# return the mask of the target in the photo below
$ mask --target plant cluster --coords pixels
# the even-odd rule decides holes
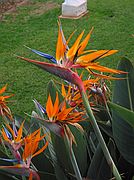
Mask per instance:
[[[7,99],[13,95],[2,95],[6,92],[7,85],[0,90],[0,114],[2,118],[0,162],[0,179],[24,179],[28,178],[29,180],[36,179],[46,179],[71,180],[75,179],[79,180],[86,179],[98,180],[119,179],[132,179],[134,167],[134,158],[133,154],[134,150],[134,114],[133,110],[134,106],[134,90],[133,81],[134,69],[129,59],[123,58],[119,65],[117,70],[106,67],[100,65],[98,61],[102,58],[109,56],[117,52],[117,50],[85,50],[90,38],[93,29],[82,39],[84,35],[84,31],[79,35],[73,45],[69,49],[69,43],[72,37],[75,32],[74,31],[66,41],[60,21],[58,24],[59,29],[56,50],[56,58],[50,55],[34,49],[28,48],[33,52],[47,59],[49,62],[42,62],[18,56],[19,59],[32,63],[42,69],[63,79],[60,82],[51,80],[48,84],[48,90],[46,106],[43,106],[34,98],[35,109],[31,114],[27,116],[31,120],[27,121],[17,116],[13,116],[7,104]],[[108,84],[111,80],[115,80],[115,85],[113,93],[111,93]],[[116,73],[116,77],[111,75]],[[87,71],[88,75],[84,72]]]

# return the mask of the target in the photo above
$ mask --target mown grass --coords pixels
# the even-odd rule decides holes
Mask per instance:
[[[24,115],[24,111],[25,112],[30,114],[33,109],[34,111],[34,105],[32,101],[35,97],[41,104],[45,104],[46,98],[46,87],[48,82],[53,76],[29,64],[18,59],[14,56],[15,54],[23,56],[40,60],[44,60],[43,59],[32,53],[27,49],[23,46],[25,45],[53,55],[55,55],[55,49],[57,38],[57,30],[58,32],[57,23],[58,17],[61,13],[61,3],[64,1],[58,0],[52,1],[58,4],[52,9],[48,10],[42,14],[36,14],[34,10],[38,7],[39,3],[45,3],[50,1],[40,0],[31,0],[30,5],[24,6],[18,8],[16,13],[9,14],[4,17],[4,21],[0,22],[0,87],[7,83],[8,85],[8,92],[16,95],[11,99],[15,102],[10,106],[15,115],[16,114]],[[134,54],[133,54],[134,26],[133,18],[134,4],[133,0],[109,0],[111,1],[103,0],[100,1],[96,0],[89,0],[88,3],[89,14],[81,19],[77,20],[62,19],[62,25],[66,36],[68,37],[70,33],[77,29],[76,34],[72,40],[72,44],[75,38],[84,28],[86,33],[94,26],[94,31],[92,35],[91,40],[88,46],[89,49],[117,49],[120,51],[116,55],[112,56],[101,61],[103,65],[107,65],[109,67],[114,68],[117,66],[118,62],[122,56],[126,56],[133,61]]]

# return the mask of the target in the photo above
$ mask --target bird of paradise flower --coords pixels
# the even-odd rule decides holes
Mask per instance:
[[[54,133],[56,128],[57,130],[57,131],[55,132],[59,132],[59,136],[64,136],[65,132],[65,130],[67,134],[71,144],[72,144],[72,142],[76,143],[75,138],[72,133],[69,127],[67,126],[70,125],[74,126],[77,128],[81,131],[83,132],[83,128],[79,125],[79,121],[80,122],[85,120],[84,115],[85,117],[85,112],[79,112],[73,107],[66,107],[68,106],[65,101],[65,100],[61,102],[59,100],[58,93],[56,93],[56,98],[53,104],[52,99],[50,95],[51,94],[49,94],[46,105],[45,112],[44,109],[37,101],[34,101],[37,106],[38,104],[39,109],[46,114],[48,119],[43,119],[39,117],[35,116],[40,120],[43,121],[44,125],[48,127],[51,131],[51,125],[56,127],[53,129]],[[47,122],[47,126],[46,124]]]
[[[90,39],[91,34],[93,30],[92,28],[91,30],[84,39],[82,42],[82,40],[83,34],[84,36],[84,31],[80,34],[70,49],[68,45],[70,40],[74,33],[72,33],[67,41],[66,40],[63,32],[62,27],[60,22],[58,22],[59,30],[58,34],[58,38],[56,48],[56,58],[48,54],[29,48],[30,49],[35,53],[43,57],[48,59],[54,63],[55,64],[50,64],[45,62],[41,62],[18,56],[18,58],[20,58],[24,60],[32,63],[44,69],[49,72],[54,74],[73,83],[77,81],[78,81],[78,77],[75,77],[74,73],[71,71],[70,73],[70,69],[75,68],[84,68],[88,70],[91,74],[107,79],[115,79],[114,77],[103,75],[95,72],[92,70],[96,70],[100,72],[105,72],[113,74],[116,74],[125,73],[122,71],[109,68],[99,65],[99,64],[98,60],[107,56],[109,56],[117,52],[117,50],[85,50],[86,47]],[[75,80],[72,79],[73,75],[75,78]]]
[[[8,101],[6,100],[14,95],[13,94],[11,95],[1,95],[6,92],[7,86],[6,84],[5,86],[3,86],[0,90],[0,115],[2,116],[6,116],[7,117],[11,120],[12,119],[12,115],[10,109],[7,105]]]
[[[24,122],[23,122],[20,127],[18,131],[15,130],[10,127],[12,126],[6,125],[7,128],[3,128],[1,132],[2,133],[3,141],[10,149],[15,159],[11,160],[9,160],[13,162],[16,163],[18,163],[12,166],[0,166],[0,170],[2,170],[10,173],[13,174],[30,177],[29,178],[29,180],[33,180],[31,179],[33,178],[37,180],[40,180],[40,178],[38,174],[35,169],[31,168],[31,162],[32,158],[43,152],[47,147],[48,145],[48,141],[46,141],[42,148],[38,149],[39,147],[39,142],[44,139],[44,137],[47,135],[45,134],[41,136],[41,134],[40,129],[37,130],[30,134],[25,137],[22,137],[22,134]],[[22,149],[23,147],[23,153],[21,153]],[[7,161],[8,161],[8,159],[2,159]],[[8,127],[8,131],[7,129]]]

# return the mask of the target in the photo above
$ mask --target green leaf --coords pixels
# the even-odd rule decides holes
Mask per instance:
[[[65,172],[58,159],[58,157],[55,150],[56,150],[54,146],[53,146],[54,144],[52,140],[53,140],[53,137],[57,137],[58,140],[59,136],[56,136],[55,133],[51,133],[51,139],[49,140],[48,149],[51,161],[53,164],[54,169],[56,177],[57,180],[62,180],[60,179],[68,180],[68,179]],[[50,131],[46,129],[47,133],[50,134]],[[45,133],[45,130],[44,131]]]
[[[109,104],[112,109],[113,110],[118,113],[118,115],[122,118],[127,122],[134,128],[134,112],[129,110],[128,109],[123,107],[111,102],[109,102]]]
[[[63,138],[59,137],[52,133],[51,132],[52,136],[52,140],[53,144],[57,159],[59,164],[68,175],[69,177],[72,174],[74,177],[74,171],[73,167],[71,163],[70,156],[70,150],[67,143]],[[75,138],[77,145],[74,144],[73,147],[74,152],[78,166],[82,175],[83,176],[84,176],[86,172],[88,167],[87,149],[87,144],[83,134],[77,129],[75,127],[71,126],[69,126],[69,127]],[[72,179],[72,176],[71,177]]]
[[[75,138],[77,144],[75,145],[74,143],[73,148],[74,152],[78,165],[79,168],[82,175],[83,176],[84,176],[87,170],[88,166],[88,156],[87,147],[87,143],[86,139],[84,135],[84,133],[83,133],[75,127],[71,126],[69,126]]]
[[[40,179],[46,179],[46,178],[48,175],[49,173],[51,178],[53,180],[56,178],[55,175],[53,165],[51,161],[50,162],[50,158],[48,158],[48,151],[46,154],[46,150],[45,152],[40,154],[37,156],[33,158],[32,162],[37,169],[38,169],[40,177],[42,178]]]
[[[106,160],[100,145],[99,144],[94,155],[92,159],[88,170],[87,177],[87,178],[95,180],[110,179],[112,178],[112,172]],[[113,159],[115,160],[116,159],[115,156],[115,146],[112,140],[110,138],[108,145],[109,150]]]
[[[58,94],[59,100],[62,101],[63,101],[63,97],[59,89],[53,80],[50,80],[47,87],[47,93],[50,94],[51,97],[53,102],[53,104],[56,98],[56,91]]]
[[[74,174],[70,159],[69,154],[67,152],[66,146],[64,142],[64,139],[58,136],[53,133],[51,133],[52,140],[53,150],[55,154],[55,159],[56,157],[55,164],[56,165],[55,168],[56,176],[59,180],[64,179],[66,179],[61,176],[65,176],[65,173],[68,177],[69,175],[68,173]],[[67,180],[67,177],[66,178]]]
[[[113,103],[117,104],[133,111],[134,107],[134,69],[131,62],[128,59],[124,58],[123,58],[120,63],[118,67],[118,69],[128,72],[128,74],[122,74],[117,76],[120,78],[124,78],[126,79],[116,81],[115,84],[113,95]],[[117,112],[113,111],[112,114],[113,121],[112,122],[113,133],[114,139],[118,148],[118,149],[125,160],[132,164],[134,164],[134,130],[130,125],[130,124],[123,119]]]

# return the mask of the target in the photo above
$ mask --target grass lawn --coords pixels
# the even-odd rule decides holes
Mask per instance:
[[[55,55],[55,49],[57,38],[57,31],[58,33],[57,23],[58,17],[61,13],[61,5],[63,1],[59,0],[48,1],[44,0],[29,0],[28,4],[24,6],[18,7],[16,12],[5,15],[4,20],[0,22],[0,88],[7,83],[8,85],[8,92],[15,94],[15,96],[11,99],[15,102],[10,106],[14,114],[24,115],[25,112],[30,114],[33,109],[34,111],[34,105],[32,101],[35,97],[42,105],[45,104],[46,98],[46,87],[49,79],[54,78],[49,74],[39,69],[32,65],[18,59],[13,55],[15,54],[35,59],[42,60],[42,59],[25,48],[24,45],[50,54]],[[103,65],[107,65],[108,67],[115,68],[118,62],[122,56],[127,56],[132,62],[134,57],[133,49],[134,47],[134,24],[133,20],[134,4],[133,0],[98,0],[88,0],[88,6],[89,14],[86,16],[78,20],[73,20],[63,19],[61,20],[64,32],[67,37],[77,28],[76,37],[84,28],[86,33],[94,26],[94,30],[88,46],[89,49],[118,49],[119,53],[110,57],[101,60]],[[73,42],[75,35],[71,42]]]

